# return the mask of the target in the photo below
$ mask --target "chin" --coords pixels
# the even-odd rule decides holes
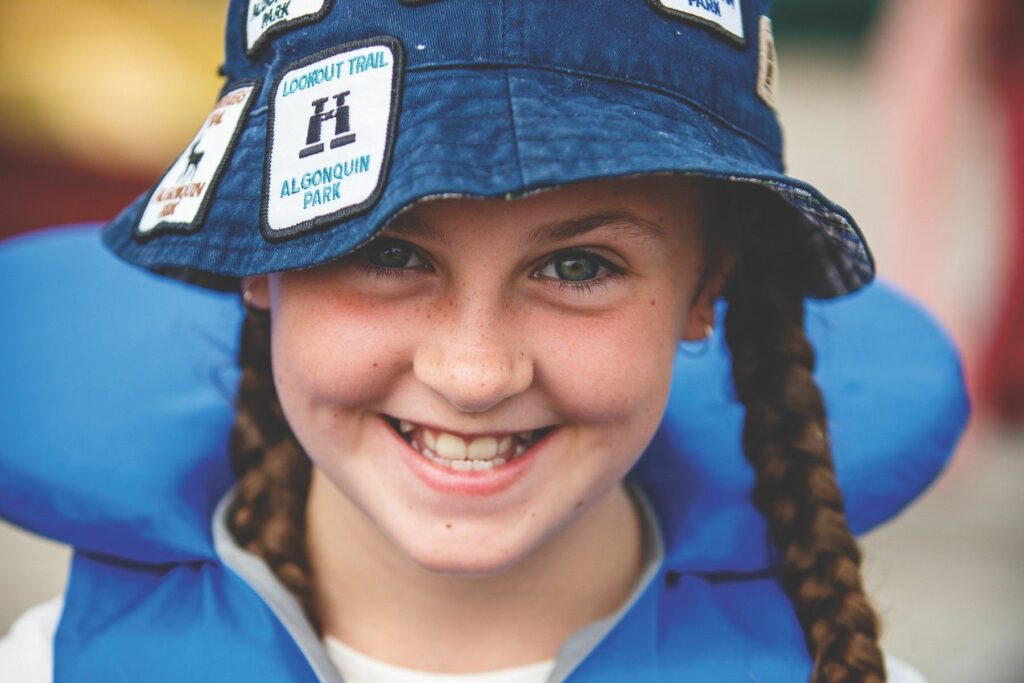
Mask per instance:
[[[531,553],[534,547],[530,544],[512,542],[509,538],[495,544],[493,532],[482,534],[473,533],[466,529],[460,531],[456,521],[450,528],[444,527],[441,533],[420,535],[410,544],[400,544],[408,557],[418,566],[432,573],[466,577],[499,575],[513,568]]]

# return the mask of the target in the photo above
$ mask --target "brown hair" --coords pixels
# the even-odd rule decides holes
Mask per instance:
[[[816,354],[804,330],[804,294],[811,279],[821,275],[811,239],[800,230],[794,210],[759,187],[733,185],[726,188],[713,186],[707,230],[722,234],[737,261],[725,293],[729,304],[725,320],[725,337],[732,355],[733,382],[739,399],[746,408],[742,439],[745,455],[757,474],[752,500],[767,519],[772,537],[780,553],[780,579],[795,607],[814,666],[811,683],[881,683],[887,679],[879,643],[880,622],[865,594],[860,573],[861,553],[846,521],[843,497],[835,479],[823,397],[813,375]]]
[[[846,522],[843,499],[833,469],[822,395],[813,377],[814,351],[803,330],[803,293],[815,270],[815,259],[791,209],[765,191],[732,183],[709,183],[708,239],[710,260],[715,263],[726,248],[736,257],[736,267],[725,292],[729,305],[725,321],[726,339],[733,356],[733,377],[737,395],[747,409],[743,432],[744,450],[757,475],[752,499],[768,520],[773,540],[780,552],[780,578],[796,609],[814,665],[811,683],[882,683],[887,678],[878,642],[879,622],[864,592],[860,572],[861,554]],[[299,599],[315,628],[319,628],[312,597],[309,564],[304,543],[305,509],[311,466],[286,421],[278,401],[271,370],[269,317],[249,312],[243,324],[239,360],[242,372],[231,442],[232,464],[239,478],[238,493],[230,511],[228,525],[240,545],[265,560],[279,578]]]
[[[239,358],[241,374],[236,406],[236,414],[230,437],[231,464],[238,478],[236,493],[228,514],[228,526],[239,545],[264,560],[284,585],[296,596],[318,633],[320,629],[313,602],[310,569],[305,545],[306,505],[311,472],[311,464],[286,421],[277,394],[272,375],[269,315],[248,310],[242,325]]]

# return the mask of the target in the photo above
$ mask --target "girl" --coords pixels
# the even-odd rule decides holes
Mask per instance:
[[[782,174],[774,95],[777,68],[766,2],[599,1],[494,3],[465,0],[248,0],[229,8],[225,91],[193,141],[156,186],[104,230],[105,244],[130,263],[213,287],[240,288],[246,308],[239,355],[240,377],[230,447],[237,483],[211,511],[204,496],[221,495],[215,467],[180,479],[185,512],[160,488],[157,502],[135,493],[133,513],[156,525],[80,544],[55,641],[56,680],[215,680],[430,681],[885,681],[887,669],[832,464],[822,396],[812,375],[814,353],[803,327],[804,296],[831,297],[857,290],[874,276],[869,252],[851,218],[812,188]],[[760,518],[753,525],[701,515],[699,478],[673,444],[652,441],[665,413],[678,341],[709,338],[721,295],[729,301],[724,326],[736,396],[746,409],[742,438]],[[176,455],[145,467],[170,481]],[[890,662],[888,680],[914,680],[912,672]]]

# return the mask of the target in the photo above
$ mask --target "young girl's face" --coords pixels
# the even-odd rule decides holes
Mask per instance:
[[[340,539],[369,531],[429,570],[470,574],[498,572],[525,558],[604,501],[643,452],[663,414],[678,339],[702,337],[711,317],[717,278],[698,292],[704,253],[700,233],[699,184],[677,177],[593,181],[512,200],[441,199],[422,202],[400,216],[371,244],[339,262],[309,270],[283,273],[247,282],[255,304],[271,307],[274,375],[285,416],[316,468],[314,478],[327,479]]]

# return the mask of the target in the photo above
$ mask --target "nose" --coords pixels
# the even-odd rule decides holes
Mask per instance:
[[[447,309],[455,314],[433,317],[436,324],[430,331],[428,342],[422,344],[414,356],[414,372],[416,377],[460,411],[470,413],[481,413],[526,390],[533,382],[533,361],[522,340],[514,316],[496,306],[475,306],[454,304]]]

